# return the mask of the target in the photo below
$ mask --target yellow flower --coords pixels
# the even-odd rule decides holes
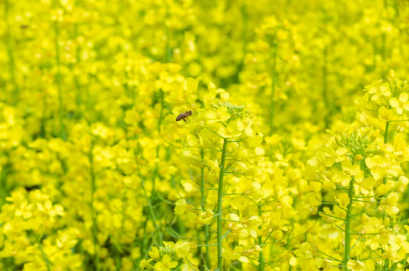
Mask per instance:
[[[350,202],[350,200],[347,193],[342,193],[338,194],[335,198],[336,202],[338,202],[340,207],[344,209],[348,209],[347,208]]]
[[[141,260],[140,265],[141,270],[144,270],[145,268],[149,269],[153,269],[153,267],[146,259],[142,259],[144,260]]]
[[[245,160],[247,158],[248,154],[248,153],[247,149],[243,147],[239,147],[239,148],[234,149],[233,158],[237,161]]]
[[[344,159],[346,160],[343,160],[341,165],[342,165],[343,170],[347,172],[352,176],[353,176],[357,175],[360,171],[360,168],[358,164],[352,165],[351,161],[348,159]]]
[[[374,157],[370,157],[365,160],[367,167],[371,169],[371,173],[375,180],[379,180],[384,178],[386,174],[397,177],[401,170],[400,166],[396,164],[391,162],[387,157],[383,157],[379,155],[375,155]]]
[[[247,226],[247,228],[253,228],[257,227],[262,224],[262,219],[260,217],[256,216],[253,216],[247,219],[242,219],[242,224]]]
[[[186,212],[190,212],[194,211],[195,206],[188,204],[187,203],[185,199],[178,199],[180,200],[176,201],[175,214],[179,215],[183,215]]]
[[[196,223],[201,226],[210,224],[210,223],[212,220],[214,213],[210,210],[209,209],[204,212],[200,211],[199,210],[199,215],[194,212],[192,212],[188,213],[189,222],[190,220],[192,223]]]
[[[397,204],[399,200],[399,194],[395,192],[393,192],[389,194],[387,198],[381,200],[380,204],[378,208],[379,210],[384,211],[389,215],[394,215],[398,213],[399,212],[399,208],[397,208]]]
[[[334,239],[338,237],[340,232],[340,231],[333,223],[331,224],[325,224],[322,226],[322,230],[320,232],[320,237],[323,238],[327,238]]]
[[[244,250],[242,246],[236,246],[234,249],[234,251],[230,249],[224,250],[222,254],[223,258],[229,261],[238,260],[241,262],[246,263],[250,262],[248,261],[250,260],[246,257],[241,255],[243,251]]]
[[[222,125],[219,126],[218,133],[221,136],[225,138],[236,138],[242,135],[242,133],[240,129],[239,131],[238,122],[236,121],[232,121],[231,123],[230,121],[226,128]]]
[[[346,148],[340,148],[335,151],[331,149],[330,150],[326,150],[325,155],[328,159],[326,162],[326,166],[331,166],[336,162],[340,162],[344,160],[348,151]]]
[[[261,188],[261,184],[257,183],[258,182],[253,182],[245,188],[245,190],[243,193],[244,195],[252,198],[257,201],[261,199],[263,196],[263,191]],[[291,204],[290,205],[291,207]]]
[[[218,175],[220,171],[220,167],[219,166],[217,158],[216,160],[209,160],[208,159],[207,164],[209,168],[209,173],[212,174],[216,174]]]
[[[164,271],[169,271],[173,268],[175,268],[178,264],[178,262],[174,261],[172,261],[172,259],[169,255],[165,254],[162,259],[162,261],[155,264],[155,270]]]
[[[178,241],[175,245],[175,250],[178,257],[181,258],[189,257],[190,256],[190,252],[191,244],[188,242],[182,241]]]
[[[334,174],[333,179],[335,182],[340,184],[343,186],[347,186],[351,180],[353,176],[358,175],[361,171],[360,172],[360,167],[358,164],[352,165],[351,161],[348,159],[346,159],[342,161],[341,165],[343,170],[342,171],[338,171]]]
[[[408,100],[409,96],[407,92],[403,92],[399,95],[399,99],[395,98],[391,98],[389,102],[392,107],[396,108],[397,113],[400,115],[403,113],[403,109],[406,109],[404,110],[409,111],[409,104]]]
[[[152,247],[151,251],[149,252],[149,256],[153,259],[155,259],[159,258],[159,251],[157,247]]]
[[[194,183],[189,179],[185,180],[182,180],[181,183],[184,188],[186,192],[196,192],[200,191],[200,187],[196,184]]]
[[[348,271],[349,270],[354,271],[363,271],[367,270],[364,263],[356,260],[349,260],[347,264]]]
[[[378,115],[379,119],[386,122],[394,119],[394,115],[393,111],[382,106],[383,107],[380,107],[378,111]]]
[[[377,100],[381,98],[383,96],[387,97],[391,96],[391,93],[389,85],[381,80],[377,81],[376,81],[369,86],[367,86],[365,87],[365,91],[368,91],[368,93],[372,94],[372,100]]]
[[[225,106],[221,106],[215,110],[210,110],[206,112],[206,120],[208,124],[210,124],[218,122],[222,122],[226,121],[230,118],[230,114],[227,111],[227,107]]]

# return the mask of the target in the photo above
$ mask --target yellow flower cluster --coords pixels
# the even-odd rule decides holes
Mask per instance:
[[[409,46],[409,2],[402,0],[317,0],[229,1],[155,0],[85,1],[63,0],[17,1],[5,0],[0,3],[0,179],[0,270],[45,271],[131,271],[139,270],[174,271],[211,270],[354,271],[409,270],[409,144],[409,85],[408,80]]]

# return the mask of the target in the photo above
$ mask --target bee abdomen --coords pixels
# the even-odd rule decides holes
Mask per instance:
[[[177,116],[176,121],[184,120],[186,122],[185,118],[186,119],[187,118],[193,114],[192,111],[185,111],[187,112],[182,113]]]

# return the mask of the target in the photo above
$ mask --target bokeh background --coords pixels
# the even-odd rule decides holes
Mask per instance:
[[[183,122],[175,122],[176,116],[185,111],[199,112],[213,101],[205,96],[211,91],[218,101],[244,106],[253,116],[254,130],[261,135],[266,157],[277,167],[269,173],[271,179],[283,181],[283,193],[294,199],[294,203],[288,203],[294,213],[279,225],[267,226],[267,233],[278,229],[295,240],[291,246],[276,235],[277,247],[269,249],[267,263],[262,270],[340,270],[345,267],[327,267],[322,263],[307,264],[300,251],[308,233],[319,235],[322,225],[320,216],[296,201],[310,202],[304,198],[313,193],[320,202],[326,193],[310,184],[304,173],[307,162],[330,128],[355,123],[359,112],[354,100],[363,95],[365,86],[383,78],[386,83],[390,69],[400,79],[408,79],[409,47],[409,1],[403,0],[257,0],[195,0],[118,0],[114,1],[72,0],[1,0],[0,7],[0,253],[1,270],[143,270],[142,260],[152,258],[153,247],[175,247],[160,242],[197,242],[204,239],[204,230],[184,216],[174,215],[175,201],[186,198],[193,205],[200,206],[200,196],[181,182],[187,179],[199,184],[201,168],[193,166],[186,148],[186,136],[193,133],[193,128]],[[152,267],[156,270],[215,270],[216,247],[209,247],[214,266],[204,269],[205,249],[192,244],[188,262],[176,255],[178,267]],[[400,184],[400,214],[403,219],[409,216],[407,183]],[[225,269],[256,270],[258,266],[241,262]],[[212,210],[216,196],[209,192],[204,203]],[[395,130],[407,138],[407,125],[405,121]],[[400,260],[392,270],[404,270],[406,264]],[[382,129],[384,124],[371,123],[364,125]],[[161,249],[161,260],[168,253]],[[402,161],[403,175],[407,166]]]

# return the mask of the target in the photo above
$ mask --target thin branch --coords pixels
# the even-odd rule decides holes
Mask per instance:
[[[328,257],[329,257],[334,260],[339,262],[343,263],[343,261],[339,260],[338,259],[327,254],[322,252],[323,251],[317,250],[318,252]]]
[[[338,217],[330,215],[327,214],[319,211],[318,213],[324,215],[338,219],[343,221],[347,221],[345,219]]]

